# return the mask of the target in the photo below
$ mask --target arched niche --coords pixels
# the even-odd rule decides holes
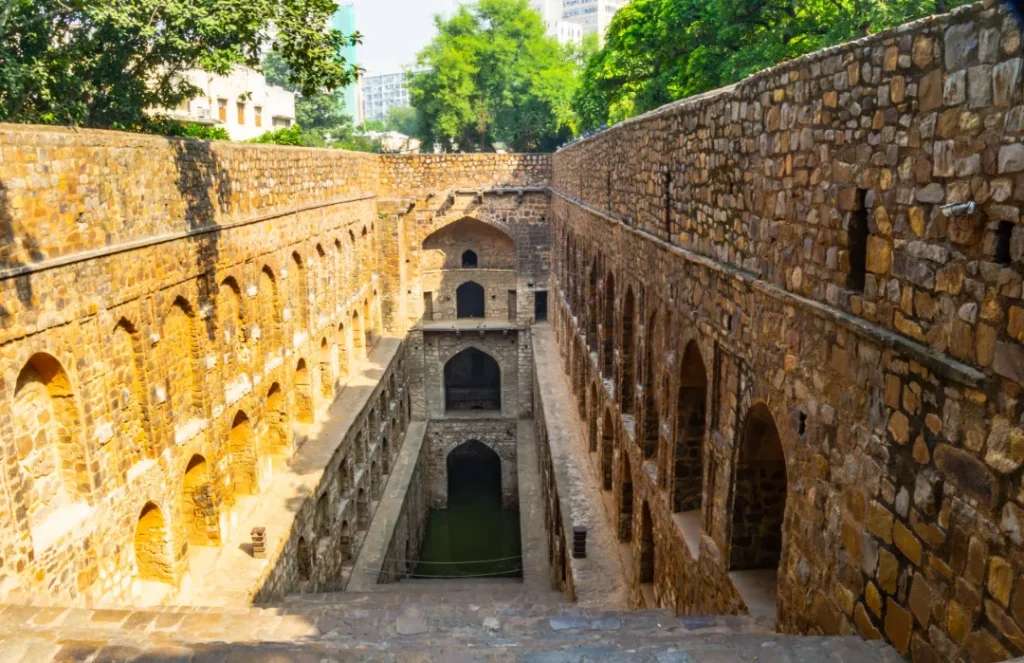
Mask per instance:
[[[485,317],[486,304],[485,299],[485,289],[479,284],[472,281],[468,281],[458,286],[456,290],[456,314],[457,318],[481,318]]]
[[[474,410],[501,410],[501,381],[500,368],[496,360],[486,353],[474,348],[467,348],[449,359],[444,368],[445,411]]]
[[[477,258],[477,266],[485,267],[489,269],[516,269],[516,249],[514,240],[508,234],[494,226],[470,217],[465,217],[436,230],[425,238],[422,244],[423,253],[420,266],[425,270],[456,269],[470,266],[463,264],[463,259],[468,250]]]

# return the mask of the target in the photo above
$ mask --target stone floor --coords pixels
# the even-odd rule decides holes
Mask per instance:
[[[185,662],[398,661],[527,661],[532,662],[607,661],[651,661],[684,663],[742,661],[892,663],[902,660],[886,645],[853,637],[834,638],[789,636],[771,633],[748,617],[675,617],[664,611],[605,611],[584,609],[565,603],[557,592],[540,592],[511,581],[404,581],[391,586],[388,591],[293,596],[279,604],[242,610],[216,609],[132,611],[9,607],[0,611],[0,661],[12,663],[147,661]]]
[[[588,458],[585,425],[579,414],[568,377],[564,371],[552,328],[549,324],[537,324],[532,327],[534,346],[534,369],[547,416],[548,436],[554,468],[554,473],[562,506],[564,522],[587,527],[587,558],[571,560],[577,601],[581,607],[625,608],[628,604],[628,572],[608,515],[602,506],[603,494],[599,477]]]

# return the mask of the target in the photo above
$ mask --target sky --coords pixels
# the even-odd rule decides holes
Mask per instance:
[[[435,34],[433,16],[439,13],[450,16],[461,0],[353,0],[355,6],[357,25],[363,36],[363,42],[359,49],[360,65],[364,67],[368,75],[395,73],[415,63],[416,53],[429,43]]]

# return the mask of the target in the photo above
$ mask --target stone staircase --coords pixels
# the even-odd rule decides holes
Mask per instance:
[[[753,618],[738,616],[677,617],[663,610],[623,611],[584,610],[565,602],[558,593],[529,591],[516,581],[459,582],[407,581],[374,592],[297,595],[275,605],[238,609],[97,610],[9,606],[0,611],[0,662],[86,661],[90,663],[121,661],[281,661],[463,661],[527,661],[539,663],[578,661],[652,661],[681,663],[751,661],[882,663],[902,660],[889,646],[855,637],[805,637],[778,634]]]

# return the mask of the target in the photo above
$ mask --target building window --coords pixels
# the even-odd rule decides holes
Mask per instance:
[[[245,124],[245,103],[241,101],[236,103],[237,115],[237,122],[240,126]]]
[[[227,123],[227,99],[220,98],[216,101],[218,101],[218,118],[221,123]]]
[[[262,127],[262,106],[254,106],[254,121],[255,127],[259,128]]]
[[[462,255],[461,261],[463,268],[476,268],[478,265],[478,257],[476,253],[471,250],[466,250]]]

